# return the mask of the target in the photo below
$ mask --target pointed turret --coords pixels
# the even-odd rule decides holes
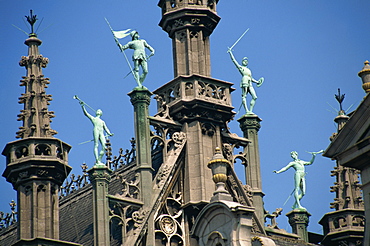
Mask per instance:
[[[24,139],[30,137],[50,137],[58,133],[56,131],[51,129],[50,124],[51,120],[54,116],[54,112],[48,110],[49,101],[53,100],[51,95],[46,94],[45,88],[47,88],[49,83],[49,78],[45,78],[41,69],[46,67],[49,61],[48,58],[42,56],[39,52],[39,47],[42,43],[42,42],[33,31],[33,26],[37,19],[31,12],[31,16],[27,17],[27,19],[31,25],[31,32],[28,39],[24,42],[28,47],[28,56],[22,56],[22,57],[18,65],[26,67],[26,74],[21,81],[20,85],[25,87],[25,93],[23,93],[19,99],[19,104],[24,104],[24,108],[18,116],[18,120],[23,122],[23,126],[20,127],[16,137]]]
[[[331,171],[331,176],[334,176],[336,179],[330,191],[336,194],[333,202],[330,207],[336,211],[327,213],[322,218],[319,223],[323,226],[325,236],[322,242],[325,245],[338,245],[338,241],[345,242],[349,245],[354,244],[363,240],[364,228],[364,204],[362,198],[360,187],[359,176],[360,171],[353,168],[345,167],[341,165],[337,161],[333,171]],[[340,110],[334,120],[337,124],[337,132],[332,135],[330,139],[333,141],[343,128],[350,118],[342,108],[342,103],[346,94],[340,94],[340,89],[338,89],[338,93],[335,97],[339,104]]]
[[[13,186],[17,193],[18,215],[18,241],[16,245],[72,245],[68,243],[59,241],[59,199],[58,194],[59,188],[72,169],[68,164],[68,153],[71,147],[60,140],[53,137],[57,132],[51,129],[50,124],[53,113],[47,110],[52,95],[47,95],[45,89],[49,83],[49,79],[44,77],[42,70],[48,64],[48,59],[40,55],[38,48],[42,43],[34,32],[33,27],[38,18],[31,12],[30,16],[26,17],[31,26],[31,32],[25,43],[28,47],[28,56],[23,56],[19,64],[26,68],[26,74],[21,81],[21,86],[25,86],[25,91],[20,98],[20,103],[24,104],[24,108],[19,116],[18,120],[23,121],[23,125],[17,133],[17,138],[22,138],[7,144],[2,153],[6,158],[7,166],[3,175]]]

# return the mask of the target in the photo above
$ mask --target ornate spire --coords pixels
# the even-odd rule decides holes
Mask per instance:
[[[42,43],[36,36],[33,27],[37,19],[31,10],[31,15],[26,17],[31,26],[31,32],[25,43],[28,47],[28,56],[23,56],[19,64],[26,68],[26,74],[21,81],[20,85],[25,87],[25,91],[20,98],[19,103],[24,103],[24,108],[19,115],[18,121],[23,121],[23,125],[17,133],[19,140],[8,143],[2,153],[6,158],[7,165],[3,175],[17,192],[18,222],[18,241],[15,245],[73,245],[66,242],[59,242],[59,205],[58,190],[72,169],[68,164],[68,153],[72,147],[53,136],[57,132],[50,128],[50,119],[54,117],[53,112],[48,111],[48,106],[52,96],[46,94],[45,89],[49,83],[49,79],[44,77],[41,70],[48,64],[48,59],[39,54],[38,46]]]
[[[32,9],[30,12],[30,16],[26,16],[27,21],[31,24],[31,32],[28,39],[24,42],[28,47],[28,56],[22,56],[22,57],[18,65],[26,67],[26,76],[23,76],[21,81],[20,86],[25,86],[25,93],[23,93],[19,99],[19,104],[24,104],[24,108],[18,116],[18,121],[23,121],[23,126],[19,127],[20,130],[17,133],[17,138],[40,137],[51,137],[58,133],[50,128],[50,124],[51,120],[54,116],[54,112],[48,110],[49,101],[53,100],[51,95],[47,95],[45,89],[49,83],[49,78],[45,78],[41,69],[46,67],[48,63],[48,58],[42,56],[39,52],[38,46],[41,46],[42,41],[38,39],[36,34],[34,32],[34,25],[37,20],[37,16],[32,14]]]
[[[324,238],[321,244],[330,245],[330,242],[335,242],[340,240],[350,245],[356,241],[362,241],[364,226],[364,204],[361,193],[361,185],[359,181],[359,175],[360,171],[353,168],[345,167],[341,165],[337,162],[335,167],[331,172],[331,176],[336,178],[335,179],[334,185],[330,187],[330,192],[335,193],[334,201],[330,204],[330,208],[336,210],[333,212],[326,213],[319,222],[323,226],[324,232]],[[346,94],[340,94],[340,90],[338,87],[338,94],[334,95],[339,104],[340,108],[337,115],[334,120],[337,124],[337,132],[330,137],[330,140],[333,141],[350,118],[343,109],[342,104]]]
[[[332,172],[331,176],[336,176],[336,181],[331,188],[331,192],[337,193],[333,203],[331,203],[331,208],[338,210],[349,209],[363,209],[363,202],[361,198],[360,184],[358,178],[359,172],[354,169],[340,166],[341,165],[337,165]],[[334,120],[338,125],[337,132],[332,137],[332,141],[335,137],[341,130],[349,119],[342,107],[342,103],[345,97],[345,93],[341,95],[339,87],[338,89],[338,94],[335,94],[335,97],[339,104],[340,109],[337,115]]]

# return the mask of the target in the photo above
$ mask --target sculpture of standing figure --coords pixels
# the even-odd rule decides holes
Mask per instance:
[[[105,122],[101,119],[101,117],[103,113],[101,109],[96,110],[96,115],[95,117],[89,114],[86,109],[85,107],[85,103],[76,96],[74,98],[78,99],[83,111],[84,115],[90,119],[90,120],[94,126],[93,131],[94,151],[95,161],[95,165],[98,164],[102,164],[102,158],[105,152],[106,146],[106,136],[104,135],[104,131],[107,132],[108,136],[113,136],[113,132],[112,134],[107,127]],[[100,141],[101,147],[100,153],[98,150],[99,144],[99,143]]]
[[[251,70],[247,67],[248,65],[248,58],[246,57],[245,56],[242,60],[242,65],[239,64],[236,60],[232,52],[231,48],[229,48],[227,52],[230,54],[231,59],[241,74],[242,75],[242,79],[240,85],[240,86],[242,90],[242,104],[246,112],[246,114],[253,114],[253,110],[257,97],[255,90],[252,84],[252,82],[257,84],[257,88],[261,86],[265,78],[261,77],[257,82],[252,76]],[[248,92],[252,97],[252,98],[250,102],[250,106],[248,111],[246,96],[247,97]]]
[[[138,38],[140,37],[137,31],[133,31],[129,33],[133,40],[129,42],[125,45],[120,45],[121,49],[125,50],[129,48],[134,50],[133,56],[132,57],[134,64],[134,68],[132,72],[133,72],[138,85],[139,86],[141,87],[143,82],[145,79],[148,72],[148,70],[147,59],[154,55],[154,49],[144,40]],[[148,57],[145,52],[145,48],[150,49],[151,53]],[[142,74],[140,76],[139,72],[139,68],[141,66],[142,70]]]
[[[306,193],[305,172],[305,165],[310,165],[314,162],[316,155],[323,152],[323,150],[316,152],[308,152],[313,155],[312,156],[311,160],[309,162],[298,159],[298,154],[295,150],[291,152],[291,156],[294,160],[291,162],[286,166],[282,168],[278,171],[272,171],[275,173],[279,173],[284,172],[290,168],[291,167],[295,168],[295,172],[294,179],[295,187],[293,191],[294,193],[295,202],[293,206],[291,207],[294,209],[298,209],[305,210],[305,208],[301,206],[300,201],[305,194]]]

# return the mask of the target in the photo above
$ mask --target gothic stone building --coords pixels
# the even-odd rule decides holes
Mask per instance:
[[[338,179],[332,189],[336,193],[335,212],[326,214],[320,222],[324,228],[324,235],[318,235],[307,231],[309,216],[308,211],[294,210],[287,214],[293,233],[277,228],[276,217],[281,213],[280,209],[268,215],[263,206],[258,138],[261,119],[256,115],[245,115],[238,120],[244,136],[238,136],[229,132],[227,124],[234,116],[230,93],[234,90],[231,83],[210,77],[210,53],[209,38],[220,19],[216,11],[218,1],[160,0],[158,4],[162,12],[162,18],[159,24],[172,40],[173,49],[175,78],[152,92],[142,87],[135,88],[129,94],[134,110],[135,137],[132,141],[132,149],[112,158],[111,147],[107,142],[106,163],[91,167],[83,166],[83,175],[71,176],[71,182],[64,182],[71,171],[68,161],[69,145],[54,137],[56,131],[52,129],[50,123],[53,113],[47,109],[51,97],[45,90],[50,81],[41,72],[49,61],[39,53],[40,40],[35,33],[31,33],[25,43],[28,47],[28,56],[23,56],[19,65],[26,67],[26,74],[20,83],[26,89],[19,102],[25,105],[18,117],[23,123],[16,135],[19,140],[7,143],[3,151],[7,165],[3,175],[17,192],[17,213],[13,207],[12,213],[1,216],[6,225],[0,231],[0,245],[101,245],[196,246],[256,245],[275,246],[312,245],[360,245],[364,239],[364,204],[361,198],[357,176],[361,171],[364,194],[365,212],[368,221],[370,212],[368,155],[369,121],[369,100],[367,96],[355,112],[349,115],[341,114],[335,119],[338,124],[338,132],[324,155],[337,160],[337,168],[332,172]],[[237,159],[245,166],[247,184],[242,184],[232,167]],[[157,114],[149,116],[148,109],[152,96],[157,100]],[[369,67],[367,63],[360,76],[368,82]],[[243,147],[243,152],[234,155],[235,147]],[[369,245],[369,229],[363,245]],[[265,219],[270,219],[271,223],[265,227]]]

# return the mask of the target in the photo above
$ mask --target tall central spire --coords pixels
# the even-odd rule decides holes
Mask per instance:
[[[221,18],[216,13],[216,7],[218,0],[198,1],[200,0],[160,0],[158,6],[162,8],[162,19],[159,24],[169,35],[172,40],[173,50],[174,76],[198,74],[205,76],[211,76],[210,55],[210,46],[209,37]]]

